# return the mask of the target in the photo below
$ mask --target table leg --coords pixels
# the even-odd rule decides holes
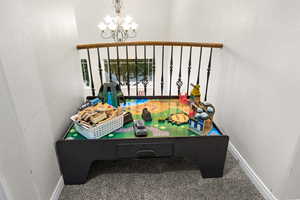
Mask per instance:
[[[91,164],[91,162],[84,161],[79,162],[75,160],[71,161],[73,162],[63,163],[61,163],[61,170],[63,173],[64,183],[69,185],[76,184],[84,184],[87,180],[88,175]]]
[[[215,178],[222,177],[223,175],[223,167],[208,167],[210,168],[204,167],[200,167],[200,170],[203,178]]]

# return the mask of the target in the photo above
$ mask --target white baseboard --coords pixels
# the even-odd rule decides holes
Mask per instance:
[[[243,157],[234,146],[230,141],[229,144],[228,148],[232,155],[238,160],[241,167],[246,174],[254,185],[255,185],[258,190],[266,200],[278,200],[273,194],[271,191],[263,182],[251,167]]]
[[[58,200],[64,186],[64,183],[62,175],[59,179],[57,184],[51,196],[50,200]]]

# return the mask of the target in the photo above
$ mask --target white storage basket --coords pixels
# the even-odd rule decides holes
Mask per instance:
[[[75,128],[78,132],[84,136],[89,139],[97,139],[102,137],[122,127],[123,127],[124,115],[124,114],[121,115],[116,117],[111,120],[109,120],[106,122],[102,123],[96,127],[88,128],[82,126],[77,122],[76,121],[74,122],[75,126]]]

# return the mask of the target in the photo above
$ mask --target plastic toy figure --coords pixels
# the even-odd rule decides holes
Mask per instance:
[[[111,83],[104,83],[100,88],[98,95],[99,97],[102,101],[103,102],[107,103],[115,107],[117,107],[119,106],[121,101],[124,102],[125,102],[125,98],[121,90],[119,85],[118,84],[114,82],[109,82]]]
[[[190,111],[188,115],[190,117],[188,118],[193,118],[195,116],[196,112],[192,110],[193,111]]]
[[[142,112],[142,119],[145,121],[152,121],[152,117],[150,112],[149,112],[147,108],[144,108]]]
[[[190,84],[193,86],[193,89],[192,89],[190,97],[193,102],[198,106],[200,106],[201,102],[200,98],[201,99],[200,89],[200,85],[197,84],[197,85]]]
[[[181,94],[183,95],[179,95],[179,102],[183,104],[188,104],[188,99],[187,94]]]

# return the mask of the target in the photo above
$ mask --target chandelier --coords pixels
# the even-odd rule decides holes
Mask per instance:
[[[104,18],[104,22],[100,22],[98,26],[101,32],[101,36],[106,39],[112,38],[117,42],[121,42],[125,41],[129,38],[133,38],[136,37],[136,31],[139,25],[134,22],[132,17],[128,16],[124,16],[122,12],[121,11],[122,5],[121,0],[113,0],[113,4],[114,10],[115,11],[114,16],[110,16],[108,15]]]

